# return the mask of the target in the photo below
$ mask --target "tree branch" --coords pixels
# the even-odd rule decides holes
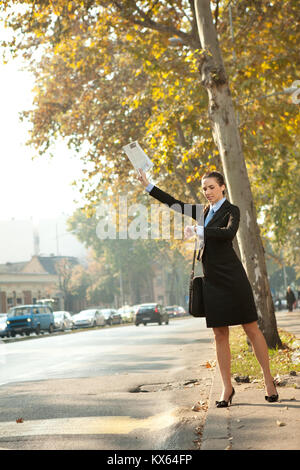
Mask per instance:
[[[223,60],[219,45],[217,36],[213,22],[212,17],[209,0],[195,0],[196,17],[200,39],[202,47],[205,51],[210,51],[211,55],[211,61],[215,63],[215,65],[218,70],[220,75],[225,75],[225,69]]]
[[[219,0],[217,0],[216,4],[216,8],[214,13],[215,21],[215,27],[217,28],[218,21],[219,11]]]
[[[180,30],[170,25],[155,22],[138,6],[134,0],[130,0],[132,8],[131,12],[126,11],[126,7],[116,0],[114,0],[113,3],[118,10],[121,15],[129,21],[134,24],[154,30],[172,37],[173,36],[179,36],[182,40],[182,44],[194,48],[200,48],[200,43],[195,36],[193,29],[190,34]],[[140,14],[141,20],[136,18],[131,14],[135,10]]]

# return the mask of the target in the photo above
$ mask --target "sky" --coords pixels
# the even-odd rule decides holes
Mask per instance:
[[[34,80],[33,75],[24,69],[23,58],[11,59],[7,64],[3,64],[0,50],[0,101],[1,105],[0,120],[0,232],[0,263],[27,261],[36,253],[48,256],[51,254],[75,256],[83,260],[87,251],[72,233],[67,232],[66,220],[82,203],[78,190],[72,185],[72,181],[81,179],[84,165],[77,154],[68,149],[64,142],[57,142],[54,147],[50,149],[53,157],[42,156],[32,159],[37,154],[37,150],[25,144],[29,138],[29,123],[20,121],[19,113],[32,108]],[[0,33],[1,39],[9,39],[11,32],[5,28],[0,20]],[[39,246],[37,251],[34,241],[35,234],[39,235]]]
[[[71,183],[82,176],[83,163],[75,152],[71,152],[63,142],[58,143],[52,151],[55,156],[51,159],[44,156],[31,160],[36,150],[25,145],[28,138],[28,123],[19,121],[19,112],[31,108],[33,97],[32,89],[34,84],[33,76],[28,72],[22,70],[22,64],[20,59],[15,59],[7,64],[0,63],[0,101],[1,105],[0,122],[0,160],[1,164],[0,179],[0,220],[23,219],[32,218],[36,220],[59,216],[64,213],[71,215],[79,204],[75,205],[74,200],[78,198],[78,193]]]

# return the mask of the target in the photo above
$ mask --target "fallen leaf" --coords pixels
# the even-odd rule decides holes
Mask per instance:
[[[203,426],[200,426],[195,429],[195,433],[199,435],[202,435],[203,430]]]
[[[197,411],[197,412],[201,410],[206,410],[207,408],[207,403],[204,401],[199,401],[192,407],[192,411]]]
[[[282,422],[278,420],[276,422],[277,426],[281,427],[286,426],[286,423]]]
[[[201,410],[201,408],[200,404],[196,404],[192,407],[192,411],[197,411],[197,412]]]

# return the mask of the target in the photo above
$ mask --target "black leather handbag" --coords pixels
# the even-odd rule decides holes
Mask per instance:
[[[197,244],[197,240],[196,238],[193,260],[192,270],[190,279],[189,290],[189,314],[195,317],[205,317],[204,305],[203,296],[203,277],[199,276],[194,277],[194,271],[196,254],[197,248],[196,250]]]

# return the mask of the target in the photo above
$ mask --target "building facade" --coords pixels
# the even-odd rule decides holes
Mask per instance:
[[[45,298],[51,298],[55,300],[56,307],[59,311],[64,309],[64,293],[61,287],[63,273],[59,266],[66,262],[71,265],[78,264],[77,259],[73,257],[53,256],[48,257],[40,256],[33,256],[30,261],[26,262],[0,264],[0,313],[7,313],[10,308],[17,305],[22,305],[35,303],[39,300]]]

